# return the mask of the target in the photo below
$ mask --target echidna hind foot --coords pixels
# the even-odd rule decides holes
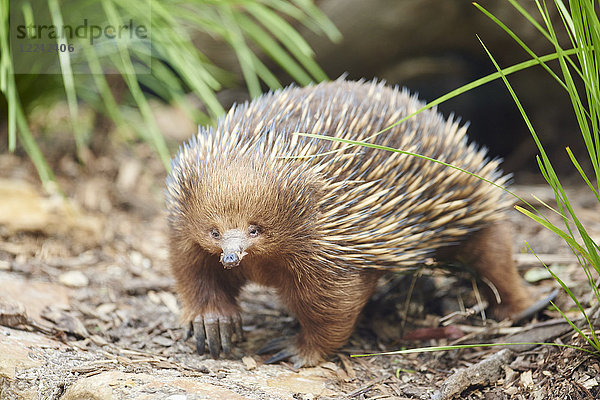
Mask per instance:
[[[455,260],[473,270],[481,279],[483,284],[479,286],[489,303],[492,314],[496,319],[501,320],[516,315],[529,307],[533,302],[518,273],[513,260],[512,241],[508,224],[503,222],[493,224],[474,233],[460,245],[440,250],[437,256],[444,260]]]

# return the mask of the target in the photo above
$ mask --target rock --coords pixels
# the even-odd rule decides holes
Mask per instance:
[[[49,236],[60,235],[66,236],[77,235],[79,241],[83,241],[89,244],[95,244],[100,237],[102,226],[100,220],[84,213],[72,203],[65,200],[58,195],[50,197],[41,195],[33,186],[22,180],[0,179],[0,225],[4,226],[8,233],[23,231],[36,232],[41,232]]]
[[[41,348],[48,348],[55,349],[64,348],[65,346],[58,342],[47,338],[41,335],[0,326],[0,382],[3,382],[0,392],[2,399],[37,399],[37,386],[28,384],[17,377],[17,372],[28,369],[43,366],[43,359],[37,356]]]
[[[444,381],[437,392],[432,395],[432,400],[449,400],[469,387],[473,385],[483,385],[495,383],[502,375],[504,371],[504,367],[514,358],[514,353],[508,349],[504,349],[489,356],[483,360],[466,368],[459,369]]]
[[[194,378],[170,376],[158,376],[142,373],[138,374],[115,371],[110,371],[80,379],[68,388],[61,400],[99,400],[154,399],[169,398],[173,399],[186,398],[204,398],[230,400],[243,400],[248,398],[228,389]]]
[[[317,367],[315,368],[306,368],[300,369],[298,373],[285,373],[273,378],[267,379],[267,386],[305,395],[328,396],[335,394],[330,390],[326,386],[328,380],[326,376],[331,376],[323,368]]]
[[[41,316],[44,309],[50,304],[57,307],[69,309],[69,290],[63,286],[50,283],[19,279],[15,278],[9,274],[0,274],[0,293],[4,298],[23,304],[29,317],[37,320],[41,320]]]

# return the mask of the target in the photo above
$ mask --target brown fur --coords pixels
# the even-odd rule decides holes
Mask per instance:
[[[303,89],[289,88],[234,109],[217,125],[216,131],[205,130],[181,149],[167,184],[170,231],[170,259],[186,322],[210,314],[228,319],[240,313],[237,299],[243,285],[249,281],[276,288],[281,298],[299,320],[302,330],[290,348],[297,365],[314,365],[345,343],[383,271],[421,262],[428,257],[465,262],[495,286],[503,302],[495,308],[501,318],[523,310],[531,303],[513,264],[510,237],[503,222],[503,213],[510,203],[501,192],[471,176],[422,159],[365,148],[359,155],[355,148],[332,142],[311,140],[290,134],[294,131],[319,133],[361,141],[420,106],[415,98],[380,85],[339,81]],[[463,128],[431,111],[420,114],[413,125],[401,125],[374,139],[375,143],[419,152],[446,161],[502,184],[506,181],[497,168],[498,162],[486,159],[484,152],[467,144]],[[241,261],[232,267],[221,263],[224,235],[233,232]],[[333,154],[301,161],[285,157],[322,152]],[[249,227],[260,227],[260,234],[250,234]]]

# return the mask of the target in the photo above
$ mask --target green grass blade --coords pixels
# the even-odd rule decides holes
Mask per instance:
[[[477,3],[473,3],[476,8],[477,8],[489,18],[504,30],[514,40],[534,59],[564,88],[567,89],[565,84],[537,55],[533,50],[532,50],[511,30],[503,23],[497,18],[480,5]]]
[[[573,247],[576,251],[584,256],[588,262],[591,262],[591,259],[589,259],[589,255],[582,246],[573,239],[572,235],[570,235],[554,225],[545,220],[541,217],[532,213],[528,210],[524,208],[517,205],[515,209],[553,232],[564,240],[569,246]]]
[[[238,24],[252,39],[260,47],[294,79],[302,85],[306,85],[313,81],[311,78],[277,43],[277,42],[265,32],[253,21],[248,17],[242,14],[236,14],[235,17]]]
[[[545,37],[551,42],[551,38],[549,32],[548,32],[537,22],[533,16],[529,13],[515,0],[508,0],[514,8],[518,11],[527,19],[529,23],[533,26]]]
[[[253,52],[251,55],[257,73],[260,78],[272,89],[278,89],[283,87],[277,78],[264,64]]]
[[[163,137],[157,125],[149,105],[138,83],[133,65],[128,50],[121,41],[117,41],[120,59],[116,64],[121,67],[121,74],[124,78],[145,122],[145,127],[148,131],[146,133],[157,152],[166,169],[169,170],[170,166],[170,155]],[[102,5],[110,22],[117,27],[118,15],[115,6],[111,0],[102,0]]]
[[[94,81],[96,87],[103,101],[101,106],[117,127],[126,124],[119,109],[119,107],[109,87],[100,62],[93,48],[85,42],[82,45],[85,57]]]
[[[224,37],[230,44],[237,55],[244,79],[245,79],[250,96],[254,98],[260,96],[262,92],[258,78],[257,73],[255,69],[251,51],[246,44],[243,36],[239,28],[238,24],[235,23],[232,10],[228,8],[223,8],[220,14],[223,24],[227,29],[227,33]]]
[[[600,202],[600,195],[598,191],[591,183],[588,178],[583,169],[576,159],[575,155],[574,155],[569,147],[567,147],[566,150],[569,157],[576,168],[588,186],[599,202]]]
[[[507,76],[511,74],[539,64],[538,60],[528,60],[503,69],[499,72],[493,73],[462,86],[446,94],[439,97],[428,103],[416,111],[410,114],[368,138],[369,139],[373,138],[387,131],[413,117],[421,112],[434,107],[442,103],[460,95],[466,92],[493,81],[499,78],[503,75]],[[558,59],[558,53],[552,53],[538,58],[542,63]],[[570,55],[580,51],[580,49],[575,49],[566,51],[565,54]]]
[[[275,13],[264,7],[254,4],[246,7],[256,20],[261,22],[287,49],[317,81],[327,80],[327,76],[314,60],[314,53],[309,45],[296,31],[293,27]]]
[[[83,150],[86,145],[83,131],[79,122],[78,111],[78,106],[74,80],[73,74],[71,66],[70,55],[69,51],[60,51],[58,54],[69,111],[71,116],[70,120],[74,135],[77,151],[80,160],[83,160]],[[60,27],[64,26],[59,4],[57,0],[48,0],[48,5],[52,20],[54,25]],[[58,45],[68,45],[65,38],[61,35],[57,39]]]
[[[580,330],[563,312],[563,311],[552,302],[551,303],[555,308],[576,332],[594,348],[598,351],[600,351],[600,345],[595,334],[593,326],[584,308],[576,297],[565,283],[535,254],[527,242],[525,242],[529,250],[547,270],[569,296],[573,301],[580,312],[584,317],[593,334],[593,338],[591,339]]]
[[[574,349],[586,352],[594,355],[598,355],[598,351],[594,351],[584,348],[560,343],[538,342],[515,342],[513,343],[489,343],[467,344],[457,345],[435,346],[421,348],[417,348],[386,352],[367,354],[352,354],[351,357],[364,357],[388,355],[402,355],[418,353],[432,352],[453,350],[484,347],[500,347],[505,346],[528,345],[543,345]]]
[[[12,61],[9,44],[9,5],[7,0],[3,0],[0,7],[0,21],[2,21],[2,25],[0,28],[0,43],[3,50],[0,55],[0,89],[5,95],[8,105],[8,148],[10,152],[14,152],[16,148],[17,136],[16,111],[17,106],[16,95],[16,83],[14,79]]]
[[[55,178],[40,149],[32,135],[23,112],[22,108],[17,99],[14,105],[19,133],[19,139],[25,150],[31,159],[35,166],[41,181],[46,190],[50,192],[56,188],[53,184],[55,182]]]
[[[339,138],[330,136],[298,132],[294,132],[293,134],[310,138],[315,138],[337,142],[355,146],[360,146],[408,155],[430,161],[459,171],[465,173],[494,186],[510,194],[526,204],[530,204],[528,202],[517,195],[513,193],[503,186],[474,173],[457,166],[444,162],[440,160],[412,152],[375,144],[363,141],[357,141]]]
[[[308,15],[316,21],[322,31],[326,34],[331,41],[338,42],[343,38],[340,32],[337,28],[321,10],[316,6],[312,0],[291,0],[296,6],[304,11]]]

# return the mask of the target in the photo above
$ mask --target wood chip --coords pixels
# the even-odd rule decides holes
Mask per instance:
[[[366,383],[366,384],[359,388],[346,395],[347,398],[352,398],[366,393],[370,391],[373,387],[374,386],[379,384],[383,382],[389,378],[387,375],[386,377],[382,377],[374,379]]]
[[[598,385],[599,384],[596,378],[592,378],[585,381],[581,382],[578,382],[588,390]]]
[[[246,368],[246,370],[250,371],[255,369],[257,368],[257,364],[253,357],[248,356],[244,356],[242,359],[242,361],[244,364]]]
[[[164,347],[169,347],[173,345],[174,343],[174,341],[172,339],[164,337],[165,336],[155,336],[152,338],[152,342]]]
[[[514,353],[508,349],[504,349],[471,366],[457,371],[447,379],[443,383],[440,388],[431,398],[435,400],[444,400],[452,398],[456,394],[460,393],[472,385],[482,385],[496,382],[500,379],[504,370],[504,366],[508,364],[514,358]]]
[[[520,378],[520,382],[523,387],[527,389],[532,389],[534,384],[532,376],[532,372],[533,371],[529,370],[522,373],[521,372]]]

